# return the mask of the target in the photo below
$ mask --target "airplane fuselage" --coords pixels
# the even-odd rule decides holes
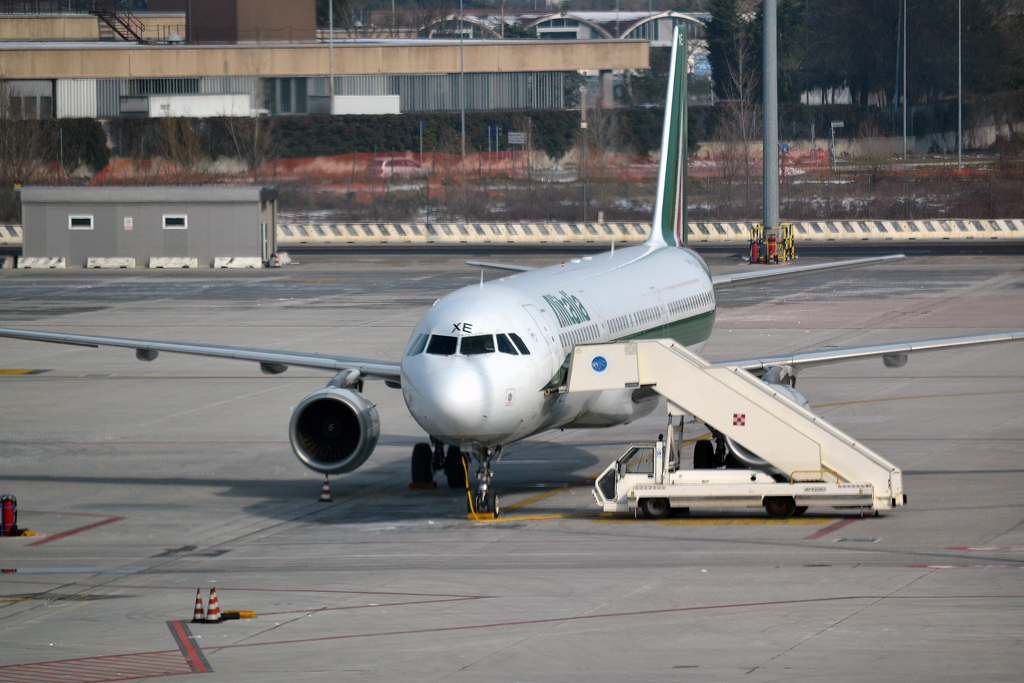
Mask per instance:
[[[659,405],[657,396],[645,388],[575,394],[558,393],[557,386],[564,377],[564,363],[576,344],[645,338],[672,338],[698,353],[710,335],[715,317],[715,299],[709,271],[698,255],[689,249],[644,245],[572,260],[563,264],[511,275],[480,285],[466,287],[439,299],[417,324],[401,361],[402,393],[413,417],[427,433],[445,442],[469,449],[507,444],[548,429],[568,427],[603,427],[626,423],[650,413]]]

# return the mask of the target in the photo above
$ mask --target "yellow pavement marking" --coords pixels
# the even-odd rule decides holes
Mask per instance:
[[[0,368],[0,375],[25,375],[34,373],[39,371],[35,369],[6,369]]]
[[[869,403],[906,400],[938,398],[963,397],[991,395],[1018,394],[1024,393],[1024,390],[1006,390],[1004,391],[978,392],[952,393],[927,395],[892,397],[858,400],[825,404],[821,404],[813,405],[812,408],[833,407]]]
[[[489,518],[468,516],[470,521],[481,523],[492,523],[526,521],[545,521],[559,519],[585,519],[593,522],[612,523],[656,523],[662,526],[757,526],[780,525],[824,525],[838,520],[834,517],[797,517],[785,519],[750,517],[728,518],[689,518],[658,520],[626,516],[613,513],[556,513],[548,515],[527,515],[508,517]]]
[[[517,509],[534,502],[578,486],[594,479],[599,475],[596,474],[591,476],[580,479],[573,482],[568,485],[547,491],[506,507],[505,510],[509,511]]]
[[[548,515],[526,515],[509,517],[503,516],[496,518],[479,517],[474,518],[472,515],[468,515],[469,520],[481,523],[510,522],[519,521],[542,521],[558,519],[584,519],[597,520],[603,517],[612,515],[614,513],[557,513]]]
[[[660,522],[661,526],[707,526],[730,525],[823,525],[838,520],[833,517],[796,517],[785,519],[749,517],[745,518],[697,518],[667,519]]]

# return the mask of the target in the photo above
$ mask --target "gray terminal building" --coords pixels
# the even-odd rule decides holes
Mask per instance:
[[[231,263],[255,267],[264,264],[275,253],[277,194],[275,188],[255,186],[202,187],[172,186],[38,187],[21,188],[23,235],[23,258],[63,259],[68,267],[110,267],[111,262],[122,267],[209,267]]]

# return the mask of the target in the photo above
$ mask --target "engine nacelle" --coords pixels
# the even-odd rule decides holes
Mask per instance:
[[[792,387],[787,384],[770,384],[772,389],[785,396],[805,409],[810,410],[810,405],[807,399],[802,394]]]
[[[289,435],[294,452],[303,464],[315,471],[327,474],[345,473],[354,470],[366,461],[376,446],[379,436],[379,418],[376,408],[365,395],[350,389],[329,387],[310,394],[294,410],[290,424]]]

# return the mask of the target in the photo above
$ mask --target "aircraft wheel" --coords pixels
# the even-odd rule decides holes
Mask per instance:
[[[411,465],[412,483],[417,484],[428,483],[433,482],[433,473],[431,464],[433,455],[430,445],[426,443],[417,443],[414,447],[412,454]]]
[[[457,490],[465,490],[467,478],[467,465],[460,449],[454,446],[448,446],[447,453],[444,463],[444,470],[449,488]]]
[[[663,498],[645,498],[640,501],[640,507],[645,517],[652,519],[664,519],[671,515],[672,509],[667,499]]]
[[[793,516],[797,517],[802,515],[808,510],[808,506],[798,506],[794,508]]]
[[[796,509],[794,498],[783,496],[781,497],[770,497],[765,499],[764,506],[769,517],[782,519],[792,517]]]
[[[706,439],[702,439],[697,441],[694,445],[694,452],[693,469],[712,469],[715,457],[714,450],[714,446],[710,440]]]
[[[485,499],[485,510],[493,514],[496,519],[500,514],[500,505],[499,498],[496,491],[493,489],[488,489]]]

